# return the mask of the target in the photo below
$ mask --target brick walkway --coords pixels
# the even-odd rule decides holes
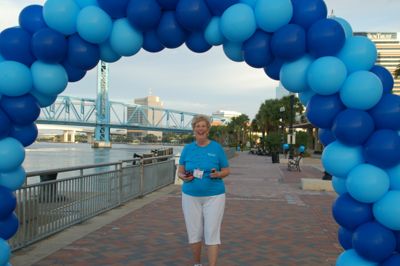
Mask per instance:
[[[300,177],[322,178],[322,173],[314,167],[303,165],[302,172],[288,172],[284,164],[271,164],[271,158],[252,155],[242,154],[231,160],[231,175],[226,179],[227,193],[227,201],[222,231],[222,242],[219,262],[220,266],[315,266],[334,265],[336,258],[341,251],[336,239],[337,226],[331,218],[330,209],[335,194],[331,192],[319,192],[301,191],[300,186]],[[162,265],[190,266],[191,252],[186,242],[186,233],[180,203],[180,187],[176,186],[171,193],[165,195],[137,210],[132,212],[68,245],[33,265],[40,266],[74,265],[78,266],[89,265],[138,265],[152,266]]]

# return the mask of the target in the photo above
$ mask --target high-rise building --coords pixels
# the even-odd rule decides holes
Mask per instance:
[[[223,118],[229,119],[229,120],[233,118],[233,117],[237,117],[241,115],[242,113],[234,111],[223,110],[219,110],[217,111],[212,113],[213,116],[217,116]]]

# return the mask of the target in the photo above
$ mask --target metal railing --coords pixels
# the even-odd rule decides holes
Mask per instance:
[[[71,177],[25,185],[20,189],[16,191],[17,207],[15,211],[20,223],[18,232],[9,242],[13,250],[17,250],[65,229],[118,206],[129,200],[143,196],[167,185],[173,184],[176,170],[175,161],[171,155],[150,158],[126,160],[112,163],[106,163],[76,167],[57,169],[27,173],[27,177],[42,176],[58,173],[72,173]]]

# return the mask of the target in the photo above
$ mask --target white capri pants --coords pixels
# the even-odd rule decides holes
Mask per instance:
[[[182,207],[185,220],[189,243],[197,243],[202,241],[204,234],[205,244],[208,245],[214,245],[221,244],[220,237],[220,231],[225,205],[225,194],[215,195],[216,196],[196,197],[182,193]]]

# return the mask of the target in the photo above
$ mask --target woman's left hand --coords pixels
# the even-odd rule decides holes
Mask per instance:
[[[216,169],[214,168],[210,170],[212,171],[211,172],[210,177],[213,178],[221,178],[221,172],[216,171]]]

